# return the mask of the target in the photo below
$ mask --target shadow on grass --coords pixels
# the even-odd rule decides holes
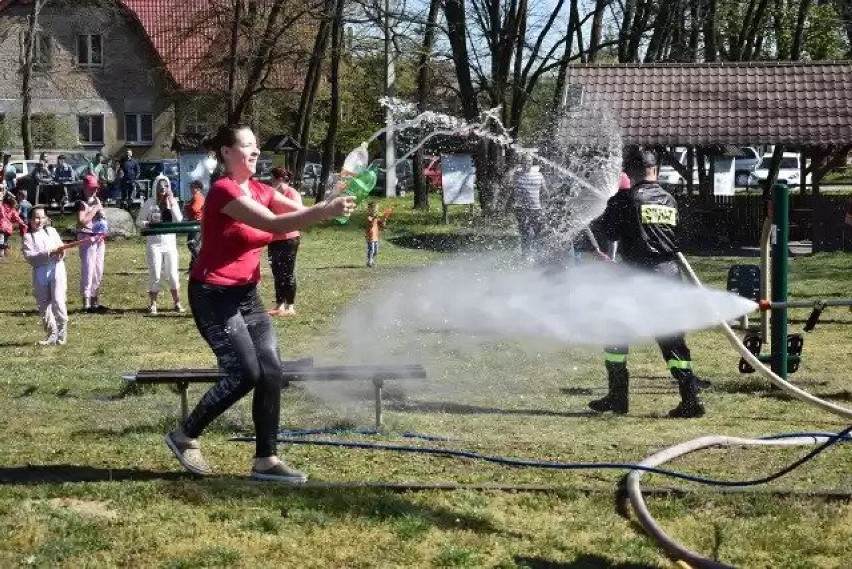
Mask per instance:
[[[517,237],[506,235],[487,235],[468,233],[413,233],[394,236],[389,239],[394,245],[404,248],[442,252],[452,252],[466,250],[489,250],[512,249],[516,247],[518,242]]]
[[[34,309],[19,309],[15,310],[0,310],[0,315],[25,316],[38,316],[39,314],[38,310]]]
[[[28,342],[23,341],[19,342],[0,342],[0,348],[11,347],[28,347],[37,346],[37,342]]]
[[[604,387],[598,388],[560,388],[560,393],[571,396],[591,396],[608,392],[608,388]],[[678,392],[677,388],[673,387],[670,389],[630,389],[630,395],[665,395],[674,394]]]
[[[572,561],[568,562],[555,562],[544,559],[532,557],[515,557],[514,561],[518,566],[533,569],[657,569],[658,566],[632,562],[622,563],[613,561],[602,556],[590,554],[581,554]]]
[[[328,270],[347,269],[364,269],[366,265],[362,264],[358,265],[352,264],[347,265],[336,265],[326,266],[310,267],[309,270],[322,271]]]
[[[452,402],[437,401],[408,402],[407,403],[391,402],[386,404],[386,409],[401,412],[437,412],[464,415],[489,414],[521,415],[563,417],[589,417],[597,415],[590,411],[570,412],[556,411],[544,409],[508,409],[461,404]]]
[[[0,467],[0,484],[29,485],[94,482],[168,480],[193,479],[197,477],[189,473],[181,472],[157,472],[146,470],[118,468],[114,469],[62,464],[52,465],[31,465],[19,467]]]
[[[464,415],[489,414],[504,415],[520,415],[572,418],[592,418],[601,416],[601,414],[591,411],[558,411],[546,409],[509,409],[471,405],[440,401],[424,401],[404,403],[390,402],[385,405],[385,409],[400,412],[407,412],[446,413]],[[659,419],[658,415],[632,415],[631,418]]]
[[[211,477],[202,484],[190,485],[181,483],[162,486],[162,490],[172,499],[191,504],[207,504],[219,500],[230,507],[242,500],[249,502],[260,500],[266,505],[277,509],[279,518],[294,520],[307,524],[323,526],[336,518],[360,518],[402,522],[413,519],[420,519],[429,525],[455,531],[468,530],[478,533],[498,534],[520,539],[526,537],[520,533],[497,528],[487,515],[480,516],[463,512],[458,508],[413,501],[410,494],[395,488],[369,488],[346,486],[339,487],[279,484],[226,477]]]
[[[772,396],[773,393],[784,393],[776,388],[760,375],[754,375],[750,377],[737,382],[719,382],[714,384],[714,389],[716,392],[733,394],[760,394],[764,396]],[[825,381],[794,381],[790,382],[801,388],[825,387],[829,383]]]

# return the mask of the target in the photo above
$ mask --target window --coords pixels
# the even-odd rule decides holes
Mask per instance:
[[[50,35],[40,32],[36,32],[33,48],[34,48],[33,57],[33,65],[35,69],[46,69],[52,67],[53,59],[53,42]]]
[[[99,66],[103,65],[102,41],[102,36],[97,34],[85,34],[77,36],[77,64],[81,66]]]
[[[125,114],[125,141],[132,143],[153,143],[153,118],[151,114]]]
[[[104,141],[104,119],[103,115],[78,115],[78,139],[80,143],[84,145],[89,144],[93,144],[102,145]]]

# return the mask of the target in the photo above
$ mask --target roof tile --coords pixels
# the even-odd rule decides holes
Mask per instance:
[[[663,142],[682,144],[712,144],[717,143],[744,144],[792,141],[804,144],[820,145],[852,143],[852,91],[846,87],[852,83],[852,63],[755,63],[588,65],[569,68],[569,81],[582,84],[612,102],[625,142],[639,144],[657,144]]]

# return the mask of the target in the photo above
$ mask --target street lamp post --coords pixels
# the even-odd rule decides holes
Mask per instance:
[[[395,195],[396,183],[396,168],[394,119],[392,105],[386,105],[386,130],[385,137],[386,141],[385,158],[386,171],[385,176],[385,197],[391,197]],[[386,70],[385,77],[385,96],[390,99],[395,96],[395,66],[392,48],[392,35],[393,22],[390,9],[394,6],[394,0],[384,0],[384,41]]]

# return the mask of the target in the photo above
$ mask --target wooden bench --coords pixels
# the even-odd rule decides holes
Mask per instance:
[[[371,365],[367,366],[314,366],[312,357],[281,362],[284,382],[299,381],[320,381],[365,380],[372,381],[374,387],[375,407],[375,426],[378,431],[382,425],[382,390],[385,381],[393,380],[426,379],[424,367],[416,364],[392,366]],[[141,385],[149,384],[171,384],[175,386],[180,397],[182,420],[186,419],[189,413],[188,398],[188,388],[190,383],[215,383],[224,376],[224,371],[214,368],[178,369],[144,370],[123,374],[122,378],[129,383]]]

